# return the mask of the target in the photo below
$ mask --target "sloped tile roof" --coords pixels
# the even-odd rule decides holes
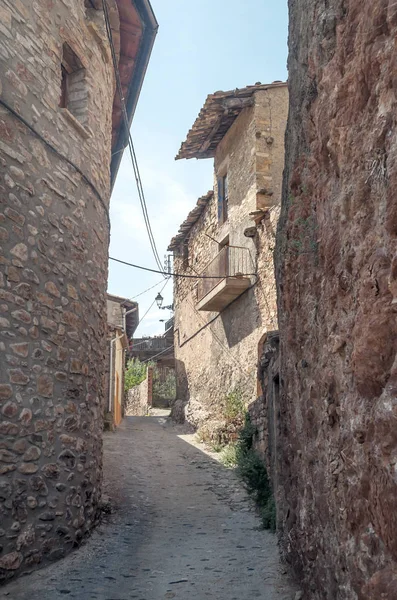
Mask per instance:
[[[177,155],[176,160],[184,158],[206,158],[214,156],[217,146],[242,110],[253,103],[253,94],[258,91],[287,86],[285,82],[277,81],[270,84],[264,84],[258,83],[254,85],[243,88],[227,91],[219,91],[209,95],[194,124],[190,130],[185,141],[183,142]]]

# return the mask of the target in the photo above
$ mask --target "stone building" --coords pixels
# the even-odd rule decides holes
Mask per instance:
[[[175,333],[174,339],[178,401],[173,413],[184,410],[184,417],[197,428],[222,419],[222,404],[229,393],[241,393],[247,402],[254,402],[258,393],[257,369],[258,352],[267,331],[277,329],[276,294],[273,261],[276,228],[279,214],[284,156],[284,136],[287,118],[288,92],[286,83],[276,82],[269,85],[256,85],[227,92],[220,92],[210,95],[181,148],[177,158],[214,158],[214,189],[199,199],[168,248],[174,253],[174,270],[193,277],[174,279]]]
[[[56,1],[0,0],[0,356],[0,581],[61,557],[84,538],[95,522],[101,490],[101,440],[106,348],[106,287],[109,234],[109,199],[125,141],[119,99],[115,94],[115,76],[100,0],[62,0]],[[158,24],[147,0],[108,0],[113,38],[129,117],[131,121]]]
[[[397,318],[397,89],[395,80],[397,20],[395,0],[375,0],[367,4],[354,0],[297,0],[290,3],[290,51],[289,58],[290,114],[287,132],[285,181],[276,255],[281,354],[280,391],[280,491],[286,556],[304,578],[305,597],[322,600],[394,600],[397,596]]]
[[[105,429],[110,429],[112,430],[120,424],[124,413],[125,400],[124,389],[124,385],[126,362],[129,356],[129,351],[132,338],[135,331],[139,323],[139,308],[138,303],[107,293],[107,386],[106,384],[107,396],[104,401]]]

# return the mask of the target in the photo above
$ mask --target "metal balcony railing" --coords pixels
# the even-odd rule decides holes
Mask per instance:
[[[170,329],[174,327],[174,317],[172,317],[167,321],[165,323],[165,330],[166,332]]]
[[[154,338],[135,338],[131,340],[130,351],[131,353],[135,354],[165,350],[169,344],[168,340],[163,337]]]
[[[198,279],[197,301],[199,302],[219,284],[224,279],[228,277],[236,277],[247,276],[253,272],[253,268],[250,253],[248,248],[233,246],[224,246],[211,262],[208,264],[201,274],[209,279]]]

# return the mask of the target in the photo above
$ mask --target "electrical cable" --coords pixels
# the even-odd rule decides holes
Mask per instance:
[[[174,277],[194,279],[223,279],[223,277],[218,276],[220,275],[214,276],[190,275],[171,272],[171,273],[161,270],[157,270],[145,267],[124,261],[111,257],[108,259],[138,269],[155,273],[159,273],[165,275],[169,277]],[[250,277],[252,276],[257,277],[257,273],[249,273],[245,274],[238,275],[241,277]]]
[[[131,300],[133,300],[139,297],[144,294],[153,289],[162,283],[163,283],[163,280],[161,280],[152,286],[148,288],[142,292],[131,298]]]
[[[143,361],[142,362],[144,363],[152,361],[155,358],[161,355],[174,348],[173,344],[172,346],[169,347],[155,355],[150,358]]]
[[[65,156],[49,142],[27,121],[5,101],[0,97],[0,104],[5,108],[16,118],[22,123],[39,139],[56,155],[71,166],[91,188],[101,203],[105,212],[107,219],[109,231],[110,231],[110,220],[108,208],[101,195],[95,186],[91,181],[78,166]]]
[[[158,252],[151,226],[146,203],[142,183],[140,176],[138,164],[134,147],[132,140],[131,134],[129,134],[129,149],[131,160],[133,164],[134,168],[134,172],[138,190],[140,189],[140,194],[139,196],[144,217],[151,245],[155,258],[156,262],[160,269],[164,268],[163,267]]]
[[[161,271],[162,265],[158,252],[150,222],[142,182],[140,175],[138,163],[129,127],[128,119],[118,65],[113,39],[107,4],[107,0],[102,0],[103,9],[107,34],[111,50],[113,66],[116,80],[117,91],[119,96],[127,139],[127,143],[133,168],[140,202],[145,224],[155,261]]]
[[[130,156],[133,165],[139,198],[149,239],[156,262],[160,269],[162,268],[161,260],[160,260],[152,231],[148,214],[142,185],[140,177],[138,165],[131,135],[129,132],[129,126],[128,119],[118,66],[116,54],[114,46],[109,16],[106,0],[102,0],[103,8],[108,39],[110,44],[114,71],[116,80],[117,89],[120,100],[124,125],[128,139],[127,144],[129,146]]]
[[[152,308],[155,303],[156,303],[156,299],[154,299],[154,300],[142,317],[140,319],[137,326],[138,329],[138,327],[147,315]],[[169,278],[168,278],[165,283],[163,287],[161,289],[159,293],[161,294],[165,288],[169,281]]]

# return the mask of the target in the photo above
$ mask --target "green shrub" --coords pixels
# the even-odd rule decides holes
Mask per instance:
[[[274,497],[270,496],[264,507],[262,507],[261,512],[261,516],[262,524],[264,529],[268,529],[275,533],[276,529],[276,507]]]
[[[138,385],[145,380],[147,371],[147,364],[142,362],[138,359],[133,359],[128,361],[127,368],[125,372],[125,379],[124,386],[126,392],[133,387]]]
[[[239,440],[241,447],[247,450],[251,450],[253,443],[253,439],[256,432],[256,429],[251,422],[250,418],[249,413],[246,412],[244,416],[244,425],[239,433]]]
[[[225,459],[222,461],[225,466],[233,466],[237,464],[238,471],[246,486],[249,493],[254,499],[260,511],[263,528],[275,531],[276,527],[276,508],[265,464],[253,449],[253,437],[255,433],[255,428],[252,424],[248,412],[245,417],[244,425],[240,432],[238,441],[233,447],[234,450],[228,449]],[[234,463],[233,460],[233,450],[234,452]]]
[[[223,465],[228,468],[232,468],[238,465],[238,458],[237,456],[238,452],[238,448],[237,444],[229,444],[222,449],[220,459]]]
[[[241,420],[244,416],[245,410],[245,406],[243,396],[241,391],[239,388],[235,388],[225,397],[224,404],[224,415],[227,421]]]
[[[159,369],[155,366],[153,368],[153,396],[158,398],[162,398],[172,400],[176,400],[176,379],[174,371],[169,371],[166,375],[166,377],[163,381],[161,378]]]

